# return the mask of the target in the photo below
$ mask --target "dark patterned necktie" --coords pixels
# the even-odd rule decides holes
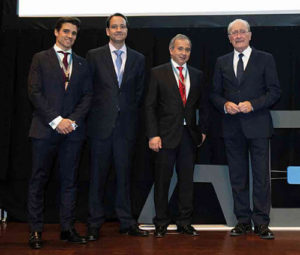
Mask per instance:
[[[244,70],[243,60],[242,59],[244,55],[245,54],[241,53],[239,55],[239,60],[237,66],[237,74],[236,76],[239,83],[240,84],[242,76],[243,76]]]
[[[64,65],[66,70],[68,69],[68,55],[71,53],[67,52],[59,51],[57,52],[60,53],[64,54],[63,60],[62,61]]]
[[[59,51],[57,52],[60,53],[64,54],[64,56],[62,62],[65,68],[64,70],[62,67],[63,76],[65,81],[64,86],[65,90],[67,89],[69,81],[69,75],[68,64],[69,66],[68,61],[68,55],[70,54],[69,52]]]

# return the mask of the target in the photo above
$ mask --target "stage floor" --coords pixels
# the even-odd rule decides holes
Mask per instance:
[[[28,239],[29,231],[27,223],[14,223],[10,222],[6,226],[1,224],[0,237],[0,255],[86,255],[183,255],[212,255],[231,254],[247,255],[251,254],[274,255],[300,255],[300,231],[282,231],[274,230],[275,236],[275,240],[263,240],[254,234],[236,237],[230,237],[229,231],[212,231],[200,230],[200,235],[195,237],[185,236],[172,231],[163,238],[155,238],[152,231],[150,237],[133,237],[119,234],[119,224],[114,222],[105,223],[100,232],[100,239],[95,242],[90,242],[86,245],[70,244],[59,240],[59,233],[60,229],[58,224],[46,224],[43,234],[44,246],[41,250],[33,250],[28,247]],[[79,233],[84,236],[86,229],[84,224],[79,223],[75,225]]]

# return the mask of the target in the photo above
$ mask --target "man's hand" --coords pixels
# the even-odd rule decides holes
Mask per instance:
[[[154,137],[153,137],[149,139],[149,148],[156,152],[159,152],[159,149],[163,148],[162,147],[162,142],[160,137],[158,136]]]
[[[234,115],[240,112],[240,110],[238,106],[238,105],[235,104],[235,103],[228,101],[225,104],[225,109],[228,114]]]
[[[206,134],[203,134],[202,132],[202,144],[204,142],[206,138]]]
[[[250,102],[248,101],[243,101],[245,102],[240,102],[238,105],[238,107],[240,111],[240,112],[244,113],[248,113],[252,111],[252,106]]]
[[[206,134],[203,134],[202,132],[202,139],[201,143],[197,145],[197,148],[201,147],[204,142],[206,138]]]
[[[73,123],[75,122],[69,119],[62,119],[61,121],[56,128],[57,132],[60,134],[65,134],[65,135],[70,133],[74,130],[72,124]]]

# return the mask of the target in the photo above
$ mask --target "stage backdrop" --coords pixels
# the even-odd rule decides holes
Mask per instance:
[[[8,210],[9,220],[26,221],[27,184],[31,171],[31,146],[28,132],[31,120],[32,107],[27,97],[27,76],[32,57],[35,53],[53,46],[55,40],[53,30],[56,18],[17,18],[16,13],[16,2],[7,0],[1,2],[0,63],[1,80],[0,84],[0,109],[1,113],[0,136],[0,180],[0,207]],[[189,64],[205,72],[207,92],[211,84],[214,65],[217,57],[232,50],[227,37],[226,25],[238,16],[194,17],[139,17],[129,18],[130,25],[127,44],[145,55],[146,59],[147,73],[152,67],[169,61],[168,45],[171,38],[178,33],[183,33],[191,38],[193,46]],[[298,15],[255,15],[241,17],[249,20],[252,27],[252,38],[251,45],[258,49],[272,53],[276,60],[282,91],[281,100],[273,107],[274,111],[282,110],[291,111],[300,110],[300,24]],[[300,165],[300,134],[298,128],[277,128],[271,142],[271,161],[272,177],[272,206],[276,208],[300,208],[300,186],[287,184],[286,170],[289,165]],[[140,108],[140,125],[131,177],[132,205],[134,216],[138,219],[153,184],[153,154],[149,151],[144,131],[143,109]],[[210,182],[196,182],[195,187],[195,210],[193,223],[214,224],[221,224],[226,222],[214,188]],[[213,165],[226,165],[223,140],[220,136],[220,114],[210,105],[211,114],[209,132],[205,143],[198,152],[197,163],[208,166]],[[82,27],[73,50],[81,56],[85,56],[88,50],[106,44],[108,40],[105,34],[105,18],[82,18]],[[88,177],[89,173],[88,147],[85,143],[80,164],[77,215],[78,220],[85,221],[87,214]],[[57,222],[58,218],[57,197],[59,186],[55,162],[51,177],[47,187],[45,218],[45,222]],[[115,181],[113,167],[106,190],[106,211],[108,219],[115,220],[114,205],[114,189]],[[170,203],[171,214],[176,214],[176,187]]]

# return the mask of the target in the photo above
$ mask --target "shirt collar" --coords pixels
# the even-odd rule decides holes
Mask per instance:
[[[56,52],[61,51],[66,52],[72,54],[72,49],[66,50],[64,50],[59,47],[55,44],[54,47],[54,49]]]
[[[245,57],[249,58],[252,51],[252,49],[249,45],[243,52],[238,52],[238,51],[234,49],[234,54],[238,59],[238,57],[240,53],[244,54]]]
[[[181,66],[177,63],[171,58],[171,62],[175,69],[176,68]],[[186,62],[183,66],[182,64],[183,70],[186,70],[187,66]]]
[[[109,43],[109,47],[111,52],[112,53],[117,50],[119,49],[115,48],[111,43]],[[120,50],[124,53],[126,54],[127,53],[127,49],[125,43],[119,50]]]

